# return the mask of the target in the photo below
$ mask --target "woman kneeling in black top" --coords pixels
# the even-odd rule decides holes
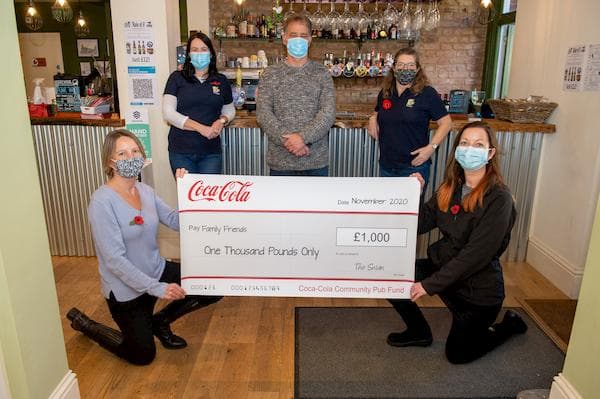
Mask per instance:
[[[421,205],[419,217],[418,234],[426,233],[438,227],[443,237],[428,248],[428,258],[416,260],[415,281],[410,290],[411,300],[389,300],[408,326],[402,333],[389,333],[388,344],[395,346],[429,346],[432,342],[431,330],[415,301],[422,296],[438,294],[452,313],[452,326],[446,342],[446,356],[451,363],[468,363],[480,357],[501,344],[513,334],[524,333],[528,328],[517,313],[507,310],[501,323],[494,323],[500,311],[505,294],[502,270],[499,258],[507,247],[516,215],[513,198],[500,173],[495,135],[486,123],[474,122],[464,126],[455,139],[444,181],[434,196],[426,203]],[[421,175],[414,175],[422,181]]]

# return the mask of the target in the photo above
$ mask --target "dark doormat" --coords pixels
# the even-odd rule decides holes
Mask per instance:
[[[392,308],[296,308],[295,375],[295,397],[299,399],[368,398],[428,399],[503,398],[515,398],[518,392],[528,389],[549,388],[554,377],[562,370],[564,355],[524,312],[517,310],[530,328],[526,334],[513,337],[503,345],[480,359],[466,365],[451,365],[445,358],[444,347],[451,320],[450,312],[445,308],[425,308],[423,311],[433,330],[434,344],[427,348],[392,348],[385,343],[388,332],[404,330],[404,324]]]
[[[557,345],[565,353],[568,345],[576,310],[577,301],[569,299],[530,299],[526,298],[521,301],[523,308],[528,314],[538,325]]]

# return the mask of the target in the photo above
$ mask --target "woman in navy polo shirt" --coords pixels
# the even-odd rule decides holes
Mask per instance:
[[[173,72],[168,79],[163,96],[163,113],[165,120],[171,124],[168,141],[169,159],[173,173],[179,168],[186,168],[190,173],[217,174],[222,172],[222,160],[220,134],[224,126],[235,117],[231,87],[226,77],[217,71],[215,51],[210,39],[202,31],[190,36],[187,42],[186,57],[182,70]]]
[[[444,105],[436,90],[430,86],[427,78],[420,64],[417,52],[411,48],[403,48],[396,53],[393,68],[384,80],[383,87],[379,94],[374,114],[369,119],[368,132],[372,137],[379,140],[380,156],[380,175],[386,177],[406,177],[419,172],[427,185],[432,155],[451,129],[452,123]],[[429,124],[431,120],[437,122],[438,127],[433,137],[429,141]]]

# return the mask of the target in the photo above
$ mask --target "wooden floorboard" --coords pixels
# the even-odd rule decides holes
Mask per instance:
[[[176,351],[165,350],[158,343],[156,360],[150,365],[142,367],[132,366],[114,356],[71,328],[65,314],[73,305],[102,323],[115,327],[100,291],[96,257],[52,257],[69,366],[77,374],[82,399],[107,398],[147,398],[286,399],[293,398],[294,386],[294,308],[320,306],[352,307],[389,306],[385,300],[358,299],[226,297],[217,303],[187,315],[173,324],[173,330],[189,342],[188,348]],[[568,299],[556,288],[527,263],[506,263],[504,267],[507,296],[505,306],[520,307],[519,298],[537,298]],[[443,306],[438,297],[426,297],[419,301],[420,306]],[[162,307],[165,302],[160,300],[156,308]]]

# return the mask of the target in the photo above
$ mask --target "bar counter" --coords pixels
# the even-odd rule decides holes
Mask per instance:
[[[494,119],[482,119],[496,131],[512,132],[510,131],[550,133],[555,133],[556,129],[555,125],[542,123],[516,123]],[[362,129],[366,129],[368,123],[368,119],[371,114],[366,109],[354,110],[342,109],[337,112],[336,121],[333,127],[345,129],[352,129],[357,128]],[[233,128],[259,128],[256,118],[256,111],[238,110],[235,118],[228,127]],[[469,121],[466,115],[451,114],[453,122],[452,130],[459,130]],[[430,129],[437,129],[437,124],[433,121],[430,125]]]
[[[97,120],[81,119],[77,113],[69,114],[60,114],[55,117],[32,119],[32,126],[50,245],[51,254],[65,256],[94,256],[94,250],[90,230],[87,220],[87,207],[90,196],[105,180],[100,158],[104,137],[113,129],[124,126],[124,121],[117,116],[107,119]],[[516,200],[518,216],[506,254],[507,260],[524,261],[528,238],[529,224],[543,136],[555,132],[555,126],[546,124],[518,124],[494,120],[485,120],[495,129],[500,148],[502,173]],[[360,107],[338,109],[336,121],[329,134],[329,175],[340,177],[368,177],[379,176],[379,149],[376,141],[368,135],[365,128],[372,108],[364,105]],[[235,119],[222,133],[223,172],[227,174],[244,175],[269,175],[269,170],[266,159],[268,141],[256,122],[255,112],[238,111]],[[463,116],[453,114],[453,129],[432,157],[431,176],[425,197],[429,198],[442,180],[453,140],[459,129],[469,121]],[[438,232],[418,237],[418,257],[425,257],[425,249],[432,240],[437,240]],[[432,124],[430,130],[431,135],[436,126]]]
[[[103,126],[114,127],[116,128],[125,126],[125,121],[116,113],[111,114],[111,118],[99,119],[82,119],[80,113],[74,112],[60,112],[55,115],[57,116],[52,116],[41,118],[31,118],[31,125],[59,125],[82,126]]]

